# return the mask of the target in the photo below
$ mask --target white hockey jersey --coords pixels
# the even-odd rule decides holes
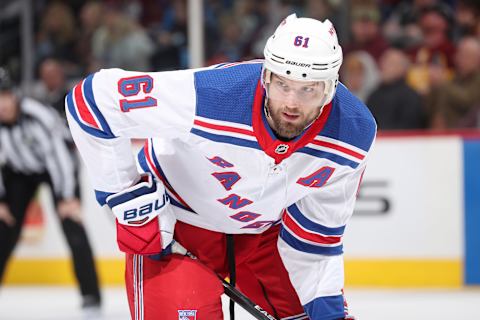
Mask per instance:
[[[146,73],[131,72],[118,69],[102,70],[79,83],[66,98],[67,113],[74,139],[86,164],[99,201],[103,205],[108,195],[122,190],[137,182],[139,176],[138,168],[151,173],[164,182],[177,218],[189,224],[215,231],[227,233],[261,233],[274,224],[283,223],[277,245],[292,282],[307,313],[313,319],[335,319],[343,309],[342,287],[343,279],[342,237],[346,224],[352,213],[357,191],[376,132],[376,124],[368,109],[340,83],[332,103],[325,106],[320,117],[296,139],[288,142],[277,140],[267,123],[263,109],[264,101],[264,90],[260,81],[262,62],[254,61],[189,70]],[[149,139],[135,161],[130,142],[131,137]]]

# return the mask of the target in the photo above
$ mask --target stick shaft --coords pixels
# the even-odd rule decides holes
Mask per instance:
[[[224,292],[229,298],[242,307],[253,316],[258,320],[278,320],[251,300],[241,292],[229,283],[223,279],[220,275],[216,274],[222,284],[224,288]],[[174,241],[172,245],[172,253],[184,255],[203,264],[196,256],[189,252],[182,246],[178,242]]]
[[[237,289],[229,283],[219,276],[217,275],[222,283],[224,289],[224,293],[232,300],[243,308],[258,320],[277,320],[275,318],[262,308],[251,300]]]

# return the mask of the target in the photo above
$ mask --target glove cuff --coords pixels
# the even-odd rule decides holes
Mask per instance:
[[[160,234],[158,221],[156,219],[144,225],[140,226],[131,226],[120,224],[117,220],[116,224],[117,236],[117,243],[121,251],[132,254],[137,254],[148,255],[157,254],[162,251],[162,240]]]

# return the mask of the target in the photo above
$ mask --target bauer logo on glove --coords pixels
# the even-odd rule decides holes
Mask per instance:
[[[169,201],[169,199],[165,192],[163,184],[153,181],[152,176],[147,174],[142,176],[140,182],[129,188],[121,192],[109,196],[106,200],[107,204],[112,210],[120,224],[141,226],[146,224],[158,215],[161,210]]]
[[[160,210],[168,201],[166,193],[161,201],[159,198],[155,200],[154,203],[150,203],[142,206],[138,208],[129,209],[123,212],[123,218],[128,224],[132,224],[141,225],[148,221],[149,219],[148,215],[154,211]],[[135,218],[137,220],[131,220]]]

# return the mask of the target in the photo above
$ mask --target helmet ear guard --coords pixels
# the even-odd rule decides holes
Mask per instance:
[[[339,44],[335,30],[332,23],[328,20],[321,22],[317,20],[308,18],[297,18],[296,14],[291,14],[280,23],[275,32],[268,40],[264,49],[265,62],[264,63],[264,70],[262,74],[262,80],[264,85],[270,81],[270,75],[267,71],[272,72],[286,78],[297,81],[325,81],[325,94],[326,98],[323,105],[328,104],[334,97],[338,83],[338,74],[343,58],[342,50]]]

